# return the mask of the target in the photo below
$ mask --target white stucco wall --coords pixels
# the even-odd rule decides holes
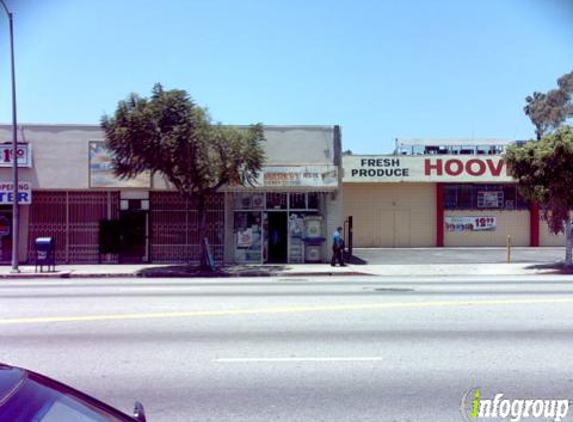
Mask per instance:
[[[332,165],[335,155],[334,126],[264,126],[265,140],[262,144],[265,155],[265,166],[298,166],[307,164],[312,165]],[[152,185],[154,190],[164,190],[169,188],[166,181],[160,174],[154,176]]]
[[[26,142],[32,145],[33,168],[20,168],[20,179],[32,182],[32,189],[89,189],[89,141],[104,140],[103,132],[98,125],[33,125],[23,124],[19,126],[18,136],[19,142]],[[265,136],[267,141],[263,143],[267,165],[332,164],[334,155],[333,126],[265,126]],[[12,127],[8,125],[0,125],[0,142],[12,142]],[[162,176],[156,175],[153,182],[153,188],[160,190],[169,188]],[[11,168],[0,168],[0,179],[11,180]]]
[[[20,179],[32,182],[32,189],[88,189],[89,185],[88,152],[88,140],[101,140],[103,135],[98,126],[68,125],[22,125],[18,133],[18,142],[26,142],[32,145],[32,168],[20,168]],[[9,142],[12,138],[12,131],[11,126],[1,125],[0,130],[0,142]],[[11,180],[11,168],[0,168],[0,179],[5,180]]]

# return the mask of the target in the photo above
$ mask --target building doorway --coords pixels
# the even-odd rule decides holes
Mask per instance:
[[[147,243],[148,245],[148,212],[140,210],[127,210],[120,212],[120,239],[121,247],[119,257],[119,263],[137,263],[148,262]]]
[[[410,236],[410,228],[411,224],[410,217],[410,209],[393,209],[381,209],[380,212],[381,219],[380,224],[380,234],[379,247],[401,248],[406,247],[411,247]]]
[[[267,231],[268,247],[268,263],[286,263],[287,261],[288,242],[287,237],[288,232],[287,227],[287,212],[277,211],[279,212],[268,212],[268,227]]]
[[[11,261],[12,249],[12,210],[11,206],[0,206],[0,263],[8,263]]]

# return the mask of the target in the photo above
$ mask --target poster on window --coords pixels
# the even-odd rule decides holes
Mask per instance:
[[[446,231],[452,232],[473,231],[495,231],[497,227],[496,217],[488,216],[475,216],[471,217],[445,217],[445,221]]]
[[[253,230],[250,228],[247,229],[239,232],[238,233],[237,247],[239,248],[249,248],[253,246],[254,241]]]

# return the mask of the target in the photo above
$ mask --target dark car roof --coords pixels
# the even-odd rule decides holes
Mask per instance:
[[[108,415],[112,416],[121,421],[132,421],[136,422],[138,420],[122,412],[99,400],[69,386],[38,373],[23,368],[13,367],[0,362],[0,407],[17,392],[26,380],[32,380],[53,391],[73,397],[91,405],[100,410],[107,412]]]
[[[11,367],[11,366],[0,363],[0,404],[10,396],[17,388],[21,382],[25,377],[25,372],[23,369]]]

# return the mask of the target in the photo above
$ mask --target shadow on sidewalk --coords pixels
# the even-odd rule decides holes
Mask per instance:
[[[149,278],[178,277],[226,277],[230,276],[226,272],[219,268],[214,271],[203,269],[198,266],[175,264],[173,265],[168,265],[156,267],[146,268],[139,270],[135,273],[136,277]]]
[[[539,264],[531,265],[524,268],[534,270],[539,270],[541,271],[546,270],[546,274],[562,274],[566,275],[569,274],[573,274],[573,266],[566,266],[564,262],[556,262]]]
[[[238,265],[218,267],[213,271],[200,268],[199,266],[174,264],[159,267],[145,268],[136,272],[137,277],[149,278],[172,277],[197,277],[206,278],[211,277],[215,278],[249,276],[270,276],[274,274],[284,272],[290,268],[284,265]]]

